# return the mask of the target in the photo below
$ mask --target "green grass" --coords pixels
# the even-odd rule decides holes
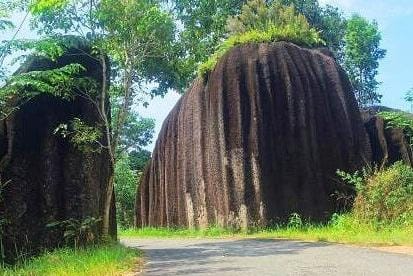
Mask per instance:
[[[106,245],[86,248],[87,249],[59,249],[55,251],[45,253],[39,257],[27,261],[14,267],[0,267],[0,275],[22,275],[56,276],[93,275],[121,275],[127,271],[131,271],[139,267],[141,253],[136,250],[126,248],[119,244]]]
[[[143,238],[188,238],[186,237],[194,238],[198,238],[207,237],[212,238],[231,237],[235,235],[239,235],[241,233],[218,227],[210,227],[206,229],[201,229],[197,230],[195,229],[173,228],[154,228],[148,227],[145,228],[121,230],[120,236],[126,238],[132,238],[136,237]]]
[[[377,228],[376,225],[360,223],[352,217],[348,215],[338,217],[335,221],[325,225],[306,224],[296,227],[283,226],[260,229],[254,229],[244,232],[227,230],[217,227],[213,227],[203,230],[173,229],[157,228],[130,229],[122,231],[121,236],[127,238],[201,238],[205,237],[212,238],[234,238],[295,239],[307,241],[322,241],[370,246],[400,245],[413,246],[413,225],[401,226],[389,226]]]

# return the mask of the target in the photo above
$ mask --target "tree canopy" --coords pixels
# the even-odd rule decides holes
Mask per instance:
[[[358,15],[354,15],[347,23],[347,28],[345,38],[345,67],[348,73],[353,86],[356,97],[360,105],[363,106],[375,104],[381,102],[381,96],[377,91],[379,83],[376,78],[378,73],[379,60],[385,57],[386,51],[380,48],[381,35],[376,21],[370,22]]]

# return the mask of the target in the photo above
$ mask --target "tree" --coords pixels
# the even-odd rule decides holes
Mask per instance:
[[[405,101],[409,103],[410,105],[410,112],[412,112],[413,114],[413,88],[410,88],[405,94],[405,98],[404,96]]]
[[[381,96],[377,91],[378,85],[380,84],[376,79],[378,72],[379,60],[385,57],[386,50],[380,48],[381,35],[378,29],[377,21],[370,22],[358,15],[354,15],[347,23],[347,28],[345,38],[345,67],[349,75],[357,99],[360,106],[366,106],[381,102]]]
[[[320,31],[322,39],[326,42],[326,46],[331,49],[338,59],[342,59],[342,52],[344,44],[344,40],[346,20],[338,8],[328,5],[324,7],[320,7],[318,0],[275,0],[273,1],[288,6],[293,5],[299,13],[303,14],[307,19],[310,25]]]
[[[125,228],[125,229],[133,226],[134,210],[134,205],[136,193],[136,187],[138,183],[139,179],[137,178],[142,174],[132,168],[131,169],[130,159],[127,154],[122,154],[118,159],[115,170],[115,188],[117,199],[116,203],[117,215],[117,221],[120,227]]]
[[[151,156],[151,153],[143,148],[151,143],[154,132],[155,124],[153,119],[143,118],[132,112],[129,115],[128,119],[125,124],[125,130],[121,138],[117,153],[118,159],[115,170],[115,187],[117,202],[116,201],[117,211],[117,217],[119,225],[123,228],[128,228],[133,226],[134,210],[134,204],[136,193],[136,188],[139,183],[143,171]]]
[[[141,150],[136,150],[129,153],[129,159],[131,168],[139,172],[143,172],[148,163],[151,158],[151,152],[145,149],[139,149]]]
[[[101,147],[109,153],[111,164],[111,176],[107,186],[107,192],[102,225],[102,233],[107,236],[109,232],[109,226],[110,210],[114,188],[114,180],[118,148],[121,142],[132,106],[141,94],[160,95],[166,94],[168,88],[179,87],[178,77],[174,70],[175,66],[174,60],[175,56],[174,39],[175,26],[171,17],[156,3],[150,0],[124,0],[120,1],[108,0],[37,0],[32,3],[30,10],[34,16],[34,26],[44,35],[52,39],[61,38],[61,34],[74,34],[81,37],[91,45],[103,69],[102,78],[102,86],[98,92],[97,102],[93,97],[89,97],[90,101],[95,105],[102,118],[103,134],[107,143]],[[107,98],[113,96],[115,109],[111,110]],[[157,84],[155,89],[149,90],[145,87],[148,82]],[[109,61],[111,65],[115,73],[109,74]],[[111,120],[111,112],[115,119]]]
[[[240,10],[242,6],[246,1],[244,0],[165,0],[163,1],[172,5],[171,9],[182,26],[182,29],[179,35],[180,45],[180,54],[184,57],[180,63],[179,70],[183,84],[188,85],[196,75],[198,64],[204,62],[215,52],[216,48],[225,37],[226,32],[225,27],[228,16],[236,15]]]
[[[218,46],[228,35],[226,28],[228,18],[236,15],[240,13],[243,6],[248,0],[196,0],[192,1],[186,0],[165,1],[172,4],[172,11],[176,16],[178,20],[182,23],[183,29],[180,34],[181,48],[183,59],[180,73],[187,84],[196,76],[195,73],[199,64],[205,62],[216,50]],[[321,7],[317,0],[270,0],[265,3],[272,4],[276,3],[288,6],[294,5],[296,10],[305,16],[312,27],[315,28],[321,32],[321,38],[325,41],[327,46],[333,51],[338,59],[342,61],[346,20],[342,14],[338,9],[331,6]]]

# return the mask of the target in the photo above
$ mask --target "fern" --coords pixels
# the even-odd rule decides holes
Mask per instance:
[[[3,117],[7,116],[16,109],[18,104],[41,94],[49,94],[65,100],[71,100],[79,93],[83,94],[88,93],[96,89],[96,82],[89,78],[80,76],[86,70],[81,64],[71,64],[60,68],[43,71],[33,71],[12,76],[4,87],[0,88],[0,111]]]

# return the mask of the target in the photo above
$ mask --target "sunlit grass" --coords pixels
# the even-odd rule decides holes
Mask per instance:
[[[99,246],[82,249],[59,249],[55,251],[45,253],[39,257],[25,262],[14,267],[6,267],[0,268],[0,275],[19,275],[23,276],[28,275],[50,276],[99,275],[123,275],[123,273],[136,269],[139,265],[141,253],[136,250],[127,248],[119,244]]]
[[[231,230],[213,226],[205,229],[196,229],[174,228],[160,228],[150,227],[134,229],[121,230],[120,234],[122,238],[123,237],[157,238],[175,238],[180,237],[184,238],[186,237],[197,238],[208,237],[212,238],[217,237],[219,238],[224,237],[230,237],[240,233],[236,231]]]
[[[413,225],[397,226],[386,226],[378,227],[373,224],[368,224],[359,222],[351,216],[339,216],[336,220],[324,225],[310,224],[305,224],[293,227],[287,225],[256,229],[251,229],[247,231],[241,231],[229,230],[218,227],[211,227],[201,230],[182,229],[152,228],[132,229],[120,231],[123,238],[261,238],[268,239],[272,238],[279,239],[294,239],[308,241],[322,241],[372,246],[386,245],[404,245],[413,246]]]

